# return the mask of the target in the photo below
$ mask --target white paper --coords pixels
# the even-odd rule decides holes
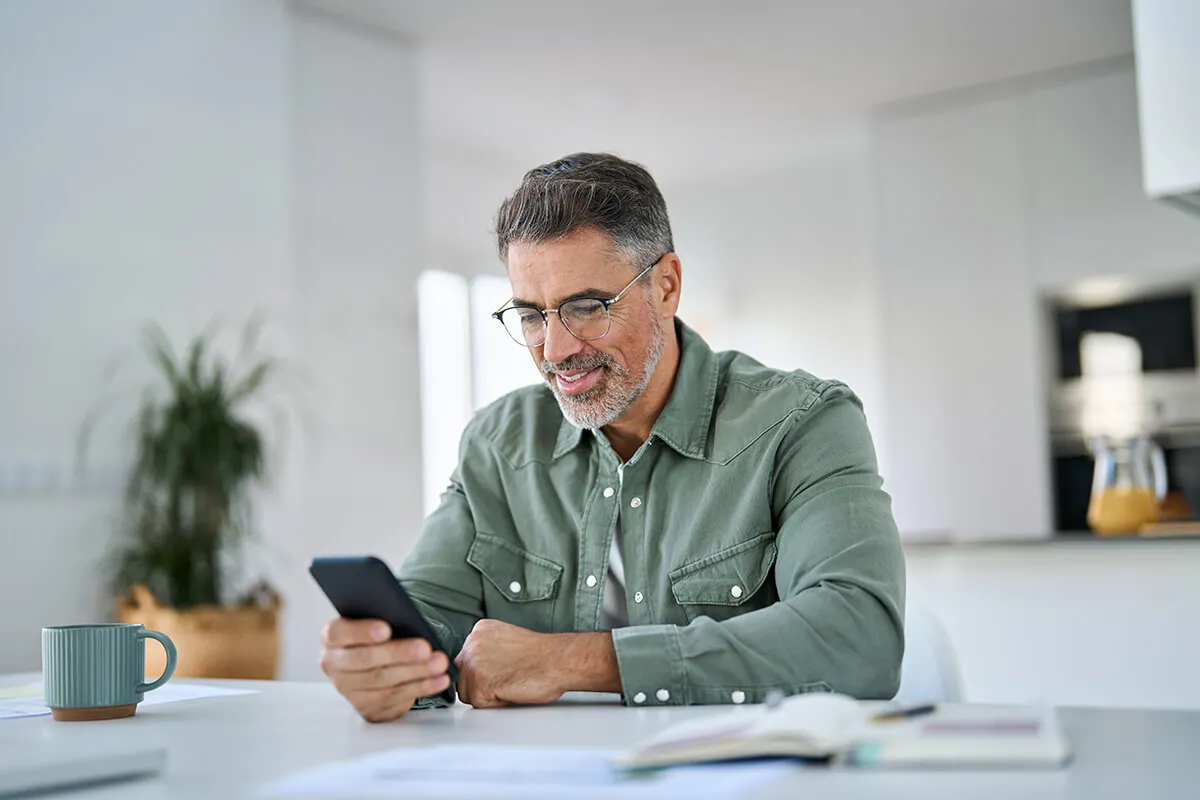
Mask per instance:
[[[35,683],[31,684],[4,686],[0,686],[0,699],[37,697],[42,694],[42,689],[41,684]]]
[[[39,687],[37,696],[29,697],[15,697],[0,699],[0,720],[47,715],[51,712],[43,703]]]
[[[170,682],[165,685],[144,695],[143,705],[151,705],[216,697],[259,693],[256,689],[237,689],[199,684]],[[49,715],[51,710],[44,704],[41,685],[34,684],[24,687],[8,687],[0,697],[0,720]]]
[[[588,800],[592,798],[620,798],[624,800],[688,800],[700,796],[718,796],[726,800],[754,791],[797,767],[779,762],[687,766],[646,773],[625,773],[612,765],[616,750],[572,747],[528,747],[469,745],[449,745],[435,747],[398,749],[352,761],[340,762],[313,769],[264,787],[264,794],[275,797],[428,797],[448,800],[487,797],[491,800],[511,798]]]
[[[256,689],[232,688],[190,683],[178,683],[170,682],[159,688],[145,694],[143,704],[148,705],[156,705],[166,703],[218,697],[255,694],[260,692]]]

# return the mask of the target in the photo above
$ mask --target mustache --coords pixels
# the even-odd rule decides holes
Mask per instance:
[[[543,359],[539,366],[543,375],[548,378],[557,372],[586,371],[601,367],[612,368],[615,362],[611,357],[601,353],[594,353],[590,354],[574,354],[559,362],[553,362]]]

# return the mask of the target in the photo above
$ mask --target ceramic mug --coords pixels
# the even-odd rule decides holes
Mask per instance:
[[[45,627],[42,631],[42,653],[45,702],[55,719],[74,721],[108,719],[133,716],[145,693],[160,687],[172,677],[177,661],[176,647],[168,636],[135,623],[107,623]],[[145,682],[145,641],[148,637],[157,640],[166,651],[166,666],[161,676],[151,682]]]

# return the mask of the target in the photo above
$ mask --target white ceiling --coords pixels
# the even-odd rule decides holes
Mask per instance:
[[[427,142],[436,150],[471,153],[475,159],[532,165],[572,150],[609,148],[654,165],[655,173],[769,165],[811,158],[879,104],[1133,52],[1128,0],[652,0],[311,0],[306,4],[401,34],[419,46]]]

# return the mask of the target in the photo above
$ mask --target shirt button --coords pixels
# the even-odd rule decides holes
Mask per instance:
[[[642,603],[644,598],[643,592],[637,591],[634,596],[635,603]]]
[[[603,495],[605,498],[609,498],[613,497],[614,493],[614,489],[612,487],[608,487],[603,490]]]
[[[589,575],[586,579],[586,585],[590,588],[595,587],[597,583],[597,579],[595,575]]]
[[[517,581],[512,581],[509,586],[510,591],[515,594],[520,593],[521,589],[521,584]]]
[[[639,692],[634,695],[632,699],[635,704],[640,704],[644,703],[646,699],[646,695],[642,692]]]
[[[746,699],[746,694],[742,691],[738,690],[731,693],[731,700],[733,704],[743,704]]]
[[[657,690],[656,694],[656,698],[661,702],[668,702],[670,699],[670,691],[664,688]]]
[[[642,505],[642,501],[640,497],[635,497],[631,500],[630,504],[632,508],[638,508]]]
[[[741,597],[743,593],[743,588],[739,585],[734,585],[730,590],[732,597],[736,599]]]

